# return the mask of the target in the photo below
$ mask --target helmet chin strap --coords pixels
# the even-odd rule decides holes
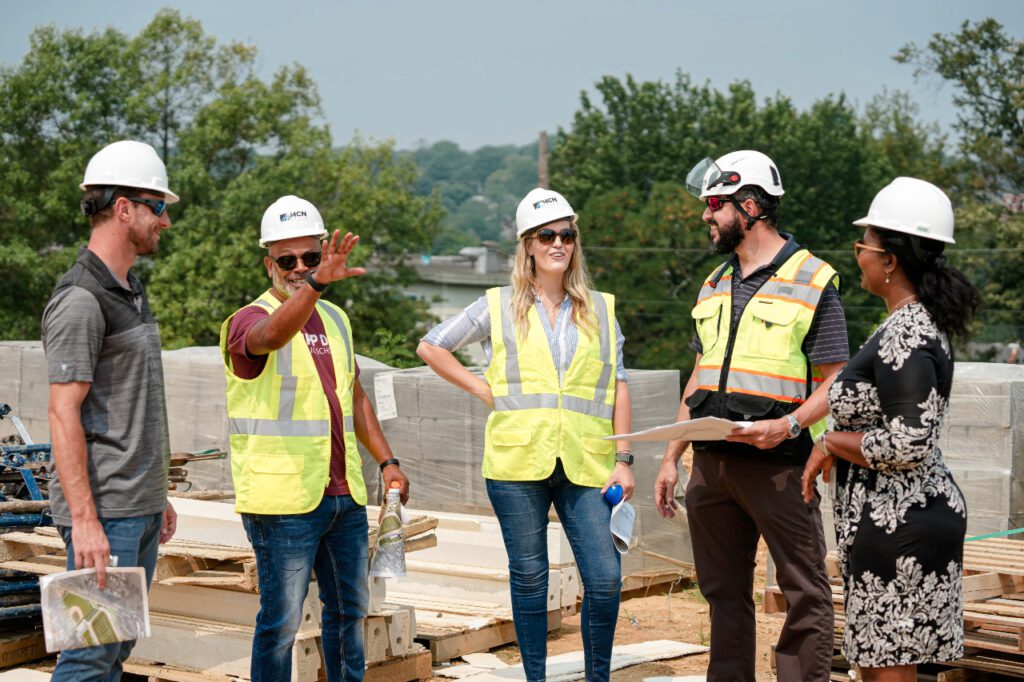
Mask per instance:
[[[766,218],[768,214],[762,214],[755,217],[749,215],[742,206],[734,197],[730,195],[729,200],[743,217],[746,221],[745,230],[750,231],[755,223]]]

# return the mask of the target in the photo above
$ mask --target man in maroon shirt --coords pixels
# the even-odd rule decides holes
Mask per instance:
[[[319,212],[309,201],[286,195],[270,206],[263,216],[260,245],[270,250],[264,262],[273,288],[227,320],[221,333],[228,376],[228,406],[233,438],[232,454],[236,504],[256,556],[261,606],[254,635],[251,672],[254,682],[290,678],[291,652],[311,574],[315,568],[323,607],[322,632],[324,663],[328,680],[361,680],[364,672],[363,631],[368,599],[367,588],[368,553],[365,493],[353,432],[380,465],[386,489],[393,482],[400,484],[403,502],[408,498],[408,483],[388,445],[359,379],[347,319],[341,309],[319,298],[330,283],[365,273],[363,268],[348,268],[346,259],[360,238],[336,230],[329,244]],[[324,463],[326,421],[309,420],[307,404],[329,407],[329,477],[321,494],[312,471]],[[277,419],[266,419],[263,411],[245,412],[269,384],[280,391]],[[265,452],[252,444],[268,434],[288,442],[287,453]],[[310,358],[319,378],[319,387],[297,375],[311,373]],[[307,348],[309,356],[292,346],[299,342]],[[350,396],[352,415],[343,413]],[[294,508],[310,508],[307,512],[286,513]]]

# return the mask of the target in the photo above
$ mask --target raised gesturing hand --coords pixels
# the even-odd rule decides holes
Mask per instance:
[[[347,278],[365,274],[365,268],[351,268],[347,266],[347,258],[359,241],[360,237],[349,232],[342,238],[339,230],[335,230],[329,242],[322,239],[322,251],[321,262],[315,271],[315,279],[322,284],[327,284]]]

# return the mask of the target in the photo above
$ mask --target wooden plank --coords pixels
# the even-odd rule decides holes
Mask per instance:
[[[153,662],[138,661],[134,659],[130,659],[122,665],[125,672],[140,676],[147,677],[149,682],[237,682],[238,678],[217,674],[195,671],[161,664]]]
[[[409,682],[429,679],[432,675],[431,662],[431,655],[429,651],[423,650],[398,658],[392,658],[378,664],[368,666],[364,676],[364,682]]]
[[[465,654],[486,651],[515,641],[514,625],[512,621],[502,621],[483,628],[456,633],[446,634],[440,637],[424,636],[418,619],[417,624],[417,639],[429,647],[433,663],[444,663]],[[552,631],[561,627],[561,610],[548,612],[548,630]]]
[[[1024,588],[1024,578],[991,572],[987,572],[963,576],[963,593],[965,603],[983,601],[992,597],[997,597],[1003,594],[1017,592]]]
[[[45,658],[48,654],[45,647],[45,639],[42,631],[31,628],[27,628],[0,634],[0,667],[8,667],[35,660]]]

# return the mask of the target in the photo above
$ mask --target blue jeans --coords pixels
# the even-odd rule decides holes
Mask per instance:
[[[147,586],[151,582],[155,569],[162,513],[143,516],[99,519],[108,538],[111,556],[117,556],[117,567],[142,566],[146,572]],[[82,682],[86,681],[115,682],[121,679],[123,662],[128,658],[136,641],[132,640],[119,643],[62,651],[51,679],[55,682]],[[75,570],[75,563],[71,527],[58,526],[67,548],[67,570]]]
[[[547,604],[548,574],[547,537],[548,511],[553,503],[573,551],[584,589],[581,622],[581,632],[584,648],[586,681],[609,680],[612,645],[618,613],[621,584],[621,561],[609,531],[610,509],[597,488],[578,486],[569,481],[559,461],[550,478],[538,481],[486,481],[487,492],[500,525],[508,556],[514,624],[527,680],[544,681],[546,672]]]
[[[315,509],[305,514],[283,515],[242,514],[243,525],[255,552],[260,593],[260,610],[257,616],[252,655],[251,674],[253,682],[287,682],[291,679],[292,647],[300,624],[302,608],[309,587],[312,569],[316,570],[322,607],[322,638],[324,665],[328,681],[362,680],[365,668],[364,645],[364,623],[368,606],[368,525],[365,507],[358,504],[349,495],[324,497]]]

